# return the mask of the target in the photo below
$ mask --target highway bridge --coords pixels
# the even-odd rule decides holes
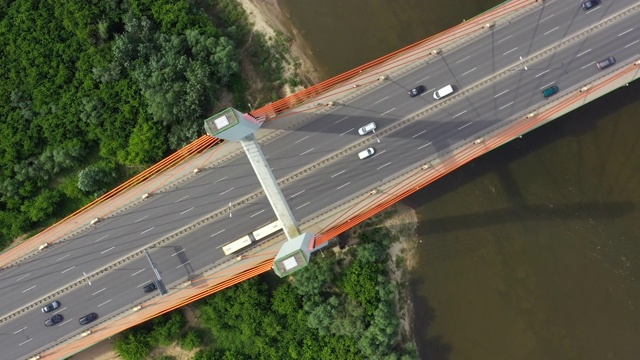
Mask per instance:
[[[266,120],[263,150],[302,229],[321,234],[316,245],[376,211],[488,151],[640,76],[640,2],[636,0],[604,0],[600,5],[585,11],[579,1],[548,1],[523,0],[508,2],[453,29],[372,66],[358,75],[349,76],[310,95],[288,98],[289,107],[280,109],[274,104],[253,113]],[[238,156],[232,144],[224,144],[218,158],[198,172],[127,206],[89,226],[87,221],[75,221],[76,232],[34,238],[23,250],[11,249],[0,258],[0,327],[1,359],[61,359],[107,336],[210,292],[211,286],[239,275],[247,277],[268,269],[282,239],[268,241],[243,253],[226,256],[220,247],[276,219],[245,156]],[[158,269],[170,294],[144,293],[141,287],[157,279],[144,252],[146,248]],[[438,101],[432,95],[434,91],[451,83],[455,93]],[[359,136],[357,129],[372,121],[378,125],[375,133]],[[59,301],[62,306],[45,316],[39,308],[53,300]],[[85,326],[78,324],[79,318],[95,311],[99,319]],[[64,318],[60,323],[45,328],[43,321],[59,312]],[[371,158],[360,160],[356,153],[371,146],[377,151]],[[601,70],[596,63],[611,56],[617,60],[614,65]],[[428,90],[412,98],[407,91],[422,84]],[[558,93],[545,99],[541,91],[557,85]],[[209,159],[212,150],[198,157]]]

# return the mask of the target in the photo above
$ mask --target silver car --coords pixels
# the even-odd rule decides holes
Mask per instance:
[[[60,302],[58,301],[53,301],[53,302],[44,306],[41,310],[44,313],[48,313],[60,307]]]

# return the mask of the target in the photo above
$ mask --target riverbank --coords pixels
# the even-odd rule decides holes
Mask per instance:
[[[308,47],[299,33],[293,26],[282,11],[278,4],[278,0],[238,0],[249,16],[254,31],[262,33],[269,38],[274,38],[278,33],[284,35],[290,42],[290,49],[292,58],[299,63],[300,67],[296,69],[293,62],[286,67],[289,74],[297,71],[306,86],[316,84],[322,80],[321,76],[316,67],[312,58]],[[285,89],[286,94],[289,95],[298,89]]]

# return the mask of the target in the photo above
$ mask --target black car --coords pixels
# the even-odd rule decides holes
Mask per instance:
[[[58,301],[53,301],[53,302],[49,304],[44,306],[41,310],[44,313],[48,313],[60,307],[60,302]]]
[[[85,325],[97,319],[98,317],[99,316],[95,313],[91,313],[84,316],[79,319],[79,324],[81,325]]]
[[[157,289],[157,286],[155,282],[151,282],[153,283],[148,284],[143,287],[143,291],[144,293],[148,293],[152,292]]]
[[[604,69],[611,66],[615,64],[616,61],[614,57],[609,57],[605,59],[596,63],[597,67],[600,69]]]
[[[592,9],[600,4],[600,0],[587,0],[583,2],[582,5],[583,10],[587,11]]]
[[[421,85],[414,88],[409,91],[409,96],[412,97],[418,96],[425,92],[426,91],[426,87],[422,85]]]
[[[61,322],[63,320],[63,316],[61,314],[57,314],[55,315],[49,319],[48,319],[44,322],[44,326],[49,327]]]

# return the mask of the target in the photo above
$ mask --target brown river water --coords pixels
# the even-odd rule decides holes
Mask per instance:
[[[415,334],[421,358],[434,360],[501,359],[640,359],[640,85],[637,81],[528,134],[468,164],[404,201],[417,210],[420,218],[418,264],[412,282],[415,310]],[[312,51],[316,66],[325,79],[450,27],[496,5],[498,1],[476,0],[279,0],[279,5]]]

